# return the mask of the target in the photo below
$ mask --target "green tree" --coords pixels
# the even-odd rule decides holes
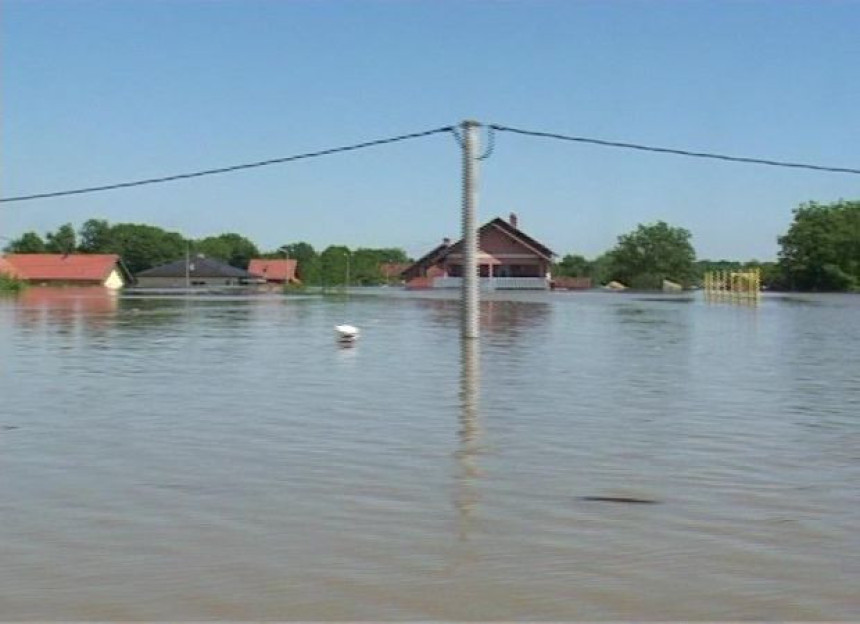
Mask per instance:
[[[601,284],[606,283],[611,280],[610,272],[612,261],[612,255],[611,251],[607,251],[595,258],[591,263],[591,276],[595,284]]]
[[[405,250],[398,248],[380,248],[371,250],[377,255],[379,263],[390,263],[407,264],[411,262]]]
[[[0,273],[0,293],[10,293],[19,292],[25,288],[26,286],[25,282],[16,278]]]
[[[592,277],[592,263],[584,257],[580,255],[566,254],[562,260],[553,267],[553,275],[571,277]]]
[[[352,254],[351,263],[351,283],[364,286],[370,286],[382,284],[385,280],[381,268],[382,262],[390,262],[387,258],[391,257],[390,250],[378,249],[359,248]]]
[[[331,246],[326,248],[320,255],[320,262],[321,282],[323,286],[331,287],[348,285],[352,283],[352,279],[350,273],[352,268],[351,266],[352,254],[347,246]]]
[[[78,250],[83,253],[110,253],[114,252],[111,226],[107,220],[89,219],[84,223],[79,232],[80,241],[78,246]]]
[[[320,260],[318,254],[312,245],[306,242],[295,242],[281,247],[280,257],[286,256],[297,261],[297,277],[306,285],[317,285],[321,284]]]
[[[195,253],[201,253],[209,257],[219,259],[238,268],[247,269],[251,259],[255,258],[261,255],[255,244],[248,239],[236,233],[226,233],[215,236],[211,236],[197,241],[193,244]]]
[[[664,279],[672,280],[686,286],[691,284],[694,278],[695,251],[691,243],[691,233],[686,229],[670,226],[662,221],[652,224],[641,224],[632,232],[619,236],[617,245],[610,253],[608,272],[610,279],[619,281],[631,287],[645,289],[659,289]]]
[[[154,226],[141,224],[123,223],[111,226],[111,251],[120,255],[132,273],[137,273],[155,266],[182,258],[186,255],[187,241],[183,236],[175,232],[170,232]]]
[[[76,249],[76,235],[74,227],[70,222],[59,227],[56,232],[46,234],[46,251],[50,253],[57,253],[66,254],[73,253]]]
[[[760,270],[762,287],[771,290],[786,290],[786,281],[782,270],[777,262],[770,261],[760,262],[756,260],[752,260],[745,263],[743,269],[757,268]]]
[[[6,252],[24,254],[39,253],[45,253],[46,247],[44,240],[36,232],[30,231],[25,233],[20,237],[11,241],[6,248]]]
[[[792,289],[818,291],[843,291],[860,289],[860,201],[840,201],[831,204],[805,203],[794,210],[794,220],[787,233],[777,239],[781,247],[779,254],[779,265],[787,286]]]

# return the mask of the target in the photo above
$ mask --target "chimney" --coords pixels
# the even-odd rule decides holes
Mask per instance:
[[[511,212],[509,216],[509,222],[512,227],[517,228],[518,226],[518,218],[516,214],[516,213]]]
[[[450,246],[451,242],[451,239],[447,237],[445,237],[444,239],[443,237],[442,243],[445,247]]]

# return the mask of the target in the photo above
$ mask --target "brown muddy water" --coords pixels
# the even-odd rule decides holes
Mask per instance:
[[[0,297],[0,620],[89,620],[299,619],[310,620],[569,620],[575,619],[860,620],[860,296],[769,296],[756,308],[678,298],[590,293],[497,294],[482,303],[482,337],[477,347],[460,347],[457,295],[411,294],[392,289],[340,297],[115,297],[91,291],[31,289],[19,297]],[[361,328],[363,337],[351,349],[336,345],[332,327],[345,321]]]

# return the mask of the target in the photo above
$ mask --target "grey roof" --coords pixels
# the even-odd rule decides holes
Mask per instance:
[[[244,270],[230,265],[215,259],[202,257],[193,257],[188,262],[188,273],[190,277],[209,278],[236,278],[253,279],[259,277]],[[181,259],[176,261],[162,265],[137,273],[135,277],[184,277],[186,273],[186,259]]]

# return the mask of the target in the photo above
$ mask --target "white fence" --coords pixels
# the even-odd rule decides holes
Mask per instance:
[[[479,288],[482,290],[545,290],[549,288],[549,282],[546,278],[530,277],[494,277],[492,278],[479,278]],[[433,279],[433,288],[462,288],[462,278],[456,277],[441,277]]]

